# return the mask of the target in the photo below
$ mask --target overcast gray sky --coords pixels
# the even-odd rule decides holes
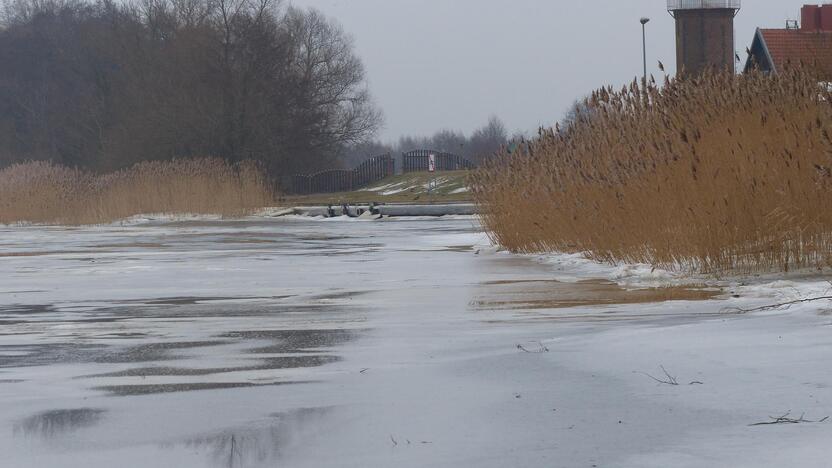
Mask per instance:
[[[534,133],[539,125],[550,126],[560,118],[573,101],[606,84],[620,86],[641,73],[642,63],[640,16],[648,16],[648,71],[658,75],[657,60],[663,61],[669,71],[675,70],[674,20],[666,12],[666,0],[291,0],[296,6],[316,8],[339,21],[354,38],[358,53],[365,63],[373,96],[385,114],[386,124],[379,136],[384,141],[394,142],[401,135],[428,135],[442,127],[469,132],[485,123],[490,114],[502,117],[509,129]],[[746,45],[750,45],[756,27],[784,27],[786,19],[799,18],[800,7],[811,0],[745,0],[736,21],[736,44],[742,58]]]

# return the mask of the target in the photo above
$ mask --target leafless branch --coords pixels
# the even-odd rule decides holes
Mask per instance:
[[[760,422],[748,425],[750,426],[748,427],[767,425],[789,424],[812,423],[822,423],[828,420],[830,418],[828,416],[821,419],[817,421],[807,420],[805,418],[805,413],[798,418],[791,418],[790,416],[791,412],[790,411],[779,417],[773,417],[769,416],[770,421]]]
[[[788,309],[790,306],[803,303],[815,302],[825,300],[832,300],[832,296],[820,296],[818,297],[801,299],[774,304],[748,309],[738,308],[728,308],[724,309],[725,312],[742,313],[747,313],[784,308]]]
[[[675,386],[679,385],[678,381],[676,377],[669,374],[669,372],[665,369],[663,365],[659,367],[663,372],[665,376],[665,379],[661,379],[644,372],[636,372],[643,375],[644,375],[657,382],[663,384]]]
[[[530,350],[524,347],[523,345],[519,344],[517,345],[517,349],[527,353],[546,353],[550,351],[548,347],[545,346],[542,342],[538,341],[537,343],[540,347],[538,349]]]

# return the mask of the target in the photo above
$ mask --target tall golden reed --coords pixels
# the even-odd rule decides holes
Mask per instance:
[[[126,218],[137,214],[162,213],[216,214],[230,216],[242,215],[258,208],[274,205],[274,195],[267,178],[254,161],[231,164],[219,159],[202,159],[144,162],[127,169],[104,175],[99,175],[46,162],[30,162],[12,165],[0,171],[0,224],[21,223],[68,224],[98,224]]]
[[[741,76],[714,74],[675,80],[665,79],[664,85],[634,83],[617,92],[610,88],[598,90],[587,101],[587,109],[568,129],[541,130],[539,137],[511,154],[504,154],[472,174],[473,195],[484,211],[483,219],[494,241],[515,252],[577,252],[595,260],[613,263],[645,263],[667,269],[724,273],[740,273],[829,267],[832,257],[832,93],[808,72],[793,68],[774,77],[755,72]]]

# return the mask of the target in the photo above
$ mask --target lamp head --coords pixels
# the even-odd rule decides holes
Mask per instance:
[[[644,25],[650,21],[650,18],[644,17],[643,16],[640,20],[641,24]]]

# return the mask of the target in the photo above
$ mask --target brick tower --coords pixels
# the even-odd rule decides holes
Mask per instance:
[[[676,21],[677,59],[678,73],[697,74],[709,69],[716,71],[728,70],[735,73],[734,18],[741,8],[741,0],[667,0],[668,10]]]

